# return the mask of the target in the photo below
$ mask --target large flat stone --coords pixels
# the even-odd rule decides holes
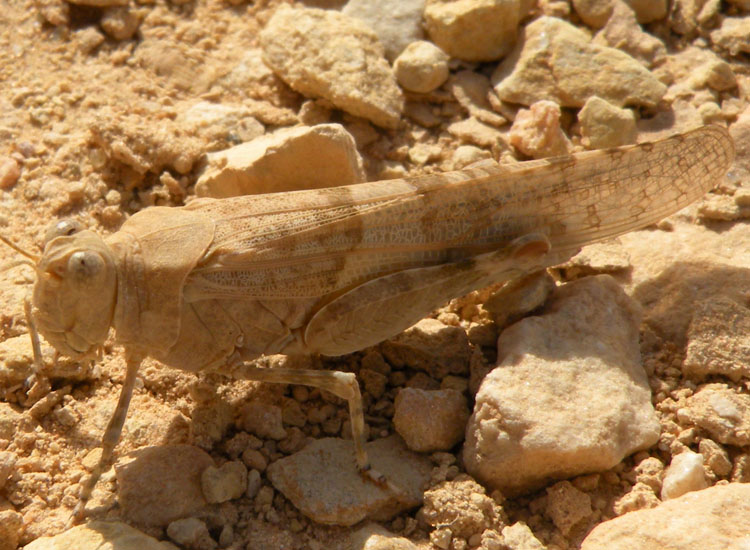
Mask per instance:
[[[366,518],[378,521],[384,521],[405,510],[418,506],[422,501],[423,487],[428,480],[432,468],[429,460],[408,450],[397,435],[367,443],[366,447],[373,468],[384,475],[397,491],[392,491],[364,478],[357,470],[352,441],[334,438],[326,438],[315,441],[299,452],[275,462],[268,467],[267,474],[276,489],[282,493],[304,514],[319,523],[350,526]]]

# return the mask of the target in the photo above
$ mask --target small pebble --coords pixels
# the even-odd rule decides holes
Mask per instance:
[[[204,522],[196,518],[186,518],[172,521],[167,528],[167,536],[182,547],[191,550],[214,550],[217,546],[216,542],[212,539]]]
[[[674,457],[665,474],[662,486],[661,495],[662,500],[666,500],[679,497],[686,493],[703,489],[709,486],[705,476],[702,455],[691,451],[686,451]]]
[[[248,476],[247,484],[246,495],[249,499],[253,499],[257,495],[262,485],[260,472],[254,469],[249,471]]]
[[[262,472],[266,469],[268,462],[264,455],[260,451],[248,448],[242,454],[242,462],[250,469],[254,469]]]
[[[20,177],[21,173],[21,168],[17,161],[10,157],[0,156],[0,189],[7,190],[14,186]]]
[[[448,55],[432,43],[425,41],[417,41],[410,43],[394,62],[394,71],[399,84],[404,88],[411,91],[421,93],[428,93],[440,87],[449,77]]]
[[[278,440],[285,438],[287,434],[282,422],[282,411],[280,407],[271,404],[258,401],[252,401],[243,406],[240,413],[239,423],[242,429],[256,435],[261,438],[267,438]]]
[[[204,469],[201,475],[201,485],[204,496],[209,503],[219,503],[238,498],[245,492],[247,485],[247,470],[243,463],[236,461],[232,461],[224,464],[218,468],[211,466]]]

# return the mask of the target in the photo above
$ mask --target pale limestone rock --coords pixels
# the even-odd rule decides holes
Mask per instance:
[[[667,16],[668,10],[668,0],[625,0],[627,4],[631,7],[636,14],[639,23],[644,24],[663,19]]]
[[[473,116],[465,119],[450,123],[447,129],[450,134],[459,139],[462,143],[466,143],[476,145],[480,147],[491,149],[504,146],[504,141],[503,134],[497,128],[484,123]]]
[[[666,548],[678,548],[682,550],[721,550],[746,548],[750,540],[750,484],[733,483],[726,485],[719,485],[699,491],[691,492],[678,498],[670,500],[655,508],[633,512],[605,522],[597,526],[582,543],[581,550],[662,550]]]
[[[670,110],[657,113],[654,117],[648,118],[640,118],[637,122],[640,142],[654,141],[665,138],[685,130],[697,127],[702,125],[700,114],[691,102],[679,97],[672,105]]]
[[[247,107],[251,115],[264,124],[277,127],[292,126],[302,122],[302,107],[299,114],[289,107],[277,106],[267,101],[257,100],[246,96],[260,94],[264,96],[285,97],[292,95],[287,86],[266,64],[263,60],[263,51],[259,48],[248,48],[229,72],[216,79],[224,89],[230,89],[235,93],[239,93],[243,97],[242,106]],[[327,118],[321,122],[328,122]]]
[[[618,106],[636,105],[654,107],[666,93],[666,86],[636,60],[622,51],[593,44],[585,32],[560,19],[549,17],[540,17],[525,28],[514,51],[499,65],[492,77],[496,92],[502,100],[527,105],[546,99],[554,101],[565,107],[581,107],[589,97],[596,95]]]
[[[334,9],[339,10],[343,8],[346,4],[346,0],[304,0],[300,2],[300,3],[310,7],[314,7],[326,9]],[[240,0],[238,0],[232,0],[236,2]]]
[[[483,550],[504,550],[507,548],[511,550],[516,550],[516,547],[506,543],[501,532],[492,529],[488,529],[479,535],[479,548]],[[472,535],[471,539],[466,543],[469,543],[469,547],[473,548],[476,541],[476,535]],[[527,550],[536,550],[536,548],[530,548]]]
[[[512,48],[516,39],[517,29],[521,14],[521,4],[519,0],[427,0],[424,12],[425,26],[431,40],[450,56],[467,61],[494,61],[506,55]]]
[[[0,550],[16,550],[20,540],[23,528],[23,516],[14,510],[10,509],[0,510]]]
[[[426,371],[433,378],[439,380],[448,374],[461,375],[467,373],[471,350],[465,331],[459,327],[446,325],[438,320],[429,318],[422,320],[399,335],[381,344],[381,351],[389,363],[396,367],[408,367]]]
[[[710,50],[694,47],[690,47],[669,57],[667,65],[675,80],[665,95],[665,100],[673,102],[678,98],[685,98],[700,109],[707,103],[715,103],[718,97],[716,92],[731,90],[737,86],[737,79],[730,65]]]
[[[734,89],[737,85],[736,77],[730,64],[717,56],[709,50],[702,50],[705,54],[706,61],[699,66],[694,66],[693,78],[691,84],[696,87],[702,87],[706,86],[717,91],[726,91]]]
[[[732,221],[750,217],[750,209],[747,205],[739,204],[735,197],[724,195],[708,195],[699,202],[697,206],[698,214],[702,219],[724,221]]]
[[[21,168],[18,162],[14,158],[6,156],[0,156],[0,189],[7,190],[14,186],[20,177],[21,173]]]
[[[448,61],[449,57],[439,48],[429,41],[417,41],[409,44],[395,60],[393,69],[399,84],[407,90],[419,93],[428,93],[440,87],[447,79],[449,75]]]
[[[635,469],[636,473],[636,480],[638,483],[642,483],[649,487],[655,492],[660,492],[661,490],[665,467],[663,463],[656,457],[649,457],[639,462]]]
[[[731,473],[732,467],[732,463],[726,450],[721,445],[710,439],[702,439],[699,444],[699,452],[703,457],[705,465],[718,477],[726,477]]]
[[[241,497],[245,493],[247,486],[247,469],[242,462],[236,461],[229,461],[218,467],[210,466],[204,469],[201,475],[201,485],[203,494],[206,500],[210,503],[220,503]]]
[[[419,505],[422,500],[423,484],[427,482],[432,468],[429,460],[408,450],[398,436],[392,436],[367,443],[366,448],[373,468],[382,474],[401,491],[397,494],[366,479],[357,470],[352,441],[330,438],[316,440],[295,454],[276,461],[268,467],[267,474],[274,486],[302,513],[318,523],[351,526],[366,518],[378,521],[384,521],[403,511]]]
[[[195,97],[207,92],[222,75],[225,69],[223,65],[215,62],[210,50],[196,45],[194,40],[176,40],[172,37],[161,37],[160,33],[150,33],[146,31],[142,39],[138,40],[138,46],[128,58],[128,63],[143,69],[150,71],[158,75],[171,87],[188,92],[187,96]],[[166,118],[159,118],[159,126],[163,126],[170,119]],[[153,125],[154,118],[148,118],[144,119]]]
[[[460,169],[475,163],[492,158],[492,156],[490,152],[475,146],[469,145],[462,145],[457,147],[452,156],[453,169]]]
[[[248,471],[248,482],[246,490],[246,497],[253,500],[261,488],[262,484],[261,475],[259,471],[255,469]]]
[[[275,405],[258,400],[253,400],[242,406],[239,416],[238,424],[243,430],[256,435],[261,438],[268,439],[281,440],[285,438],[287,434],[283,426],[281,408]]]
[[[409,387],[429,391],[435,391],[440,389],[440,384],[435,380],[423,372],[419,372],[409,377],[404,383]]]
[[[231,405],[225,401],[220,399],[211,399],[203,402],[196,403],[191,412],[191,422],[192,420],[191,432],[193,439],[193,443],[203,448],[209,449],[214,444],[220,441],[233,423],[235,411]]]
[[[98,7],[125,6],[129,4],[129,0],[67,0],[69,3],[78,5]]]
[[[661,338],[672,343],[678,349],[683,349],[687,344],[687,329],[699,302],[715,300],[722,295],[739,303],[746,303],[748,265],[748,256],[736,252],[750,250],[750,234],[743,230],[743,224],[721,232],[703,229],[692,223],[680,223],[678,232],[654,231],[640,231],[619,238],[630,255],[634,269],[632,286],[636,300],[648,305],[645,311],[645,323]]]
[[[437,126],[442,123],[442,119],[437,113],[437,109],[424,102],[408,101],[405,106],[404,114],[418,124],[426,128],[432,128]],[[393,163],[397,163],[397,161],[386,159],[383,164]]]
[[[217,544],[211,537],[208,528],[204,522],[197,518],[185,518],[173,521],[167,527],[167,534],[170,539],[182,547],[192,550],[212,550],[216,548]]]
[[[70,5],[64,0],[40,0],[35,3],[35,7],[44,19],[53,26],[68,25],[70,22]]]
[[[376,33],[385,50],[386,56],[391,62],[401,53],[408,44],[423,39],[422,20],[425,0],[382,0],[375,2],[368,0],[349,0],[341,11],[346,15],[362,20]]]
[[[685,451],[674,457],[671,462],[665,473],[662,485],[661,494],[661,499],[664,501],[679,497],[689,492],[704,489],[708,486],[708,481],[705,476],[703,457],[701,454],[690,451]]]
[[[24,419],[24,415],[21,411],[20,407],[11,405],[10,403],[0,402],[0,438],[8,441],[12,440],[16,432]]]
[[[583,22],[592,27],[597,28],[604,26],[609,18],[612,11],[612,2],[608,0],[572,0],[573,7]]]
[[[657,507],[661,502],[655,493],[653,488],[646,484],[641,482],[637,482],[630,491],[615,501],[613,507],[615,514],[620,515],[631,512],[644,509]]]
[[[165,118],[155,124],[142,114],[138,115],[133,113],[123,114],[107,113],[105,109],[89,127],[90,141],[102,150],[113,165],[125,165],[141,177],[148,172],[159,174],[165,170],[173,170],[179,174],[187,174],[192,170],[195,163],[205,154],[205,144],[176,121]]]
[[[303,102],[298,111],[298,118],[301,123],[310,126],[316,126],[314,125],[329,123],[333,115],[334,106],[326,99],[317,98],[319,99],[308,99]]]
[[[451,531],[447,526],[441,526],[430,532],[430,541],[433,546],[441,550],[449,550],[453,542]]]
[[[235,544],[235,530],[231,523],[225,523],[222,527],[218,537],[218,546],[221,548],[229,548]],[[290,522],[290,531],[297,532],[304,526],[297,520],[293,518]]]
[[[365,148],[381,139],[382,134],[375,129],[371,123],[363,119],[354,119],[352,120],[347,120],[345,124],[347,130],[353,137],[358,148],[361,149]]]
[[[208,166],[198,179],[196,186],[196,195],[220,198],[243,195],[331,187],[365,182],[364,168],[353,138],[340,124],[322,124],[313,127],[303,126],[280,130],[226,150],[210,154]]]
[[[737,172],[738,180],[750,178],[750,106],[746,106],[740,114],[735,122],[730,126],[729,130],[735,144],[736,155],[736,159],[733,170]],[[744,205],[746,206],[750,205],[748,198],[747,190],[745,190]]]
[[[750,395],[736,392],[721,384],[707,384],[686,400],[686,406],[677,411],[677,415],[681,423],[696,425],[710,434],[713,439],[725,444],[741,446],[750,445]]]
[[[453,390],[463,394],[468,391],[469,387],[468,381],[466,377],[447,375],[441,382],[441,390]],[[489,325],[472,324],[475,327],[485,327]],[[496,337],[492,339],[491,345],[494,345],[497,339]],[[471,327],[469,331],[472,331]]]
[[[505,330],[498,341],[498,366],[485,377],[477,396],[473,415],[469,422],[463,454],[467,471],[488,486],[502,490],[506,494],[517,494],[539,487],[547,481],[611,468],[629,454],[652,445],[658,440],[660,428],[653,409],[647,378],[640,363],[639,334],[640,309],[608,275],[580,279],[559,288],[548,303],[544,315],[524,319]]]
[[[417,550],[416,545],[407,539],[391,533],[376,523],[367,523],[362,527],[355,531],[351,536],[351,550]]]
[[[435,527],[447,526],[452,537],[467,538],[476,533],[480,533],[486,529],[491,528],[499,529],[505,522],[504,513],[500,505],[487,495],[485,489],[469,476],[465,474],[461,474],[451,481],[444,481],[424,493],[424,504],[418,513],[419,520]]]
[[[506,526],[502,531],[502,535],[504,540],[504,544],[511,550],[545,550],[546,547],[536,538],[527,524],[522,521],[519,521],[510,526]]]
[[[204,509],[207,503],[203,495],[201,484],[201,475],[204,469],[214,464],[212,458],[204,451],[191,445],[167,445],[144,448],[134,452],[119,460],[115,465],[118,489],[118,500],[123,514],[129,521],[146,526],[165,526],[177,519],[191,515]]]
[[[365,391],[377,399],[383,396],[387,388],[388,379],[387,375],[381,372],[363,367],[359,373],[359,377],[362,381]]]
[[[395,428],[410,449],[419,452],[447,451],[463,439],[465,429],[469,414],[465,397],[459,392],[452,389],[429,391],[412,388],[402,388],[396,398],[393,420]]]
[[[99,30],[93,27],[88,27],[75,32],[75,36],[82,54],[90,54],[104,42],[106,38]]]
[[[622,50],[640,61],[647,67],[651,67],[655,64],[660,62],[666,57],[666,46],[662,40],[644,31],[631,7],[625,2],[621,0],[615,0],[612,5],[612,14],[602,29],[594,36],[592,43],[597,45],[613,47]]]
[[[595,95],[588,99],[579,113],[578,117],[581,127],[581,135],[588,143],[589,149],[597,149],[620,146],[635,143],[637,138],[635,115],[632,110],[617,107]]]
[[[519,11],[520,19],[527,17],[531,13],[532,9],[537,8],[538,0],[520,0],[519,5]]]
[[[736,382],[750,375],[750,310],[731,298],[720,295],[695,304],[687,334],[687,348],[683,368],[687,375],[700,379],[713,374],[724,375]]]
[[[630,257],[617,239],[596,243],[583,247],[580,252],[564,263],[554,268],[558,272],[564,275],[565,281],[593,274],[614,273],[631,268]]]
[[[439,145],[422,143],[417,143],[409,149],[408,156],[410,161],[417,166],[421,166],[439,159],[442,155],[443,149]]]
[[[95,520],[72,528],[55,536],[39,538],[26,545],[23,550],[174,550],[172,545],[162,542],[135,529],[124,523],[117,521],[99,521]]]
[[[591,499],[588,494],[578,489],[568,481],[562,481],[546,488],[547,502],[545,514],[566,537],[578,526],[590,517],[593,513]]]
[[[750,482],[750,454],[746,453],[741,453],[734,458],[732,470],[730,478],[732,482],[746,483]]]
[[[727,118],[721,107],[717,103],[711,102],[706,102],[698,106],[698,110],[704,124],[723,124]]]
[[[237,105],[222,103],[215,103],[207,101],[200,101],[178,115],[178,120],[201,135],[209,135],[216,133],[217,137],[226,136],[230,134],[243,142],[247,142],[261,136],[265,133],[265,128],[252,114],[252,110],[243,105]]]
[[[0,451],[0,492],[11,475],[14,471],[17,461],[17,457],[14,452],[6,451]],[[0,437],[2,439],[9,439],[11,438],[6,438]]]
[[[338,108],[356,116],[365,118],[380,126],[393,129],[397,126],[403,109],[404,99],[384,54],[384,50],[375,33],[361,21],[337,12],[310,8],[294,9],[282,4],[259,36],[264,60],[283,81],[305,96],[325,98]]]
[[[264,472],[268,464],[268,459],[258,450],[250,448],[244,450],[241,456],[243,462],[249,469],[253,469]]]
[[[588,25],[594,28],[602,28],[608,21],[613,11],[613,6],[616,0],[573,0],[572,3],[574,8],[581,19]],[[667,16],[668,8],[668,4],[667,0],[625,0],[625,3],[635,12],[639,23],[646,23],[662,19]]]
[[[720,0],[672,0],[669,17],[669,23],[672,30],[678,34],[694,35],[701,28],[714,27],[721,5]]]
[[[529,109],[521,109],[517,114],[510,132],[509,141],[516,149],[526,156],[537,159],[568,154],[572,150],[572,145],[560,126],[560,118],[561,114],[560,107],[552,101],[542,100],[531,105]]]
[[[504,327],[542,306],[556,287],[555,281],[547,271],[541,271],[531,275],[513,280],[509,282],[492,294],[484,304],[484,309],[490,313],[492,318],[499,327]]]
[[[507,125],[507,119],[501,115],[493,111],[493,107],[489,99],[490,94],[494,93],[491,89],[490,81],[485,75],[472,71],[465,70],[452,75],[448,83],[448,88],[458,102],[471,116],[484,123],[496,127]]]
[[[725,17],[722,22],[720,28],[715,30],[710,33],[712,43],[719,47],[729,51],[731,55],[735,56],[741,53],[750,53],[750,42],[747,37],[750,36],[750,18],[746,17]]]
[[[300,402],[295,399],[285,399],[282,403],[281,407],[282,409],[282,420],[284,424],[298,427],[302,427],[306,424],[307,420],[305,412],[301,408]],[[303,386],[302,385],[302,389],[308,389]]]
[[[570,0],[538,0],[537,3],[539,15],[557,17],[563,19],[569,19],[573,11]]]
[[[23,382],[34,373],[33,358],[33,352],[28,335],[25,334],[9,338],[0,343],[0,386],[9,387]],[[55,358],[55,353],[52,347],[42,343],[42,353],[45,366],[45,374],[51,378],[63,378],[70,381],[79,381],[89,379],[94,376],[95,368],[91,365],[63,357]],[[17,301],[11,299],[9,303],[23,303],[25,291],[21,285],[15,285],[20,287]],[[2,422],[2,407],[6,403],[0,403],[0,426]]]
[[[133,37],[139,27],[141,18],[138,13],[126,6],[108,7],[104,12],[100,21],[101,27],[108,35],[116,40],[127,40]]]

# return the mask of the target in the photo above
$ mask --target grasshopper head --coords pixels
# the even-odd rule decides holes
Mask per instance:
[[[75,359],[80,359],[91,355],[106,339],[112,320],[116,298],[117,274],[112,252],[97,234],[89,230],[82,230],[79,224],[71,220],[65,220],[55,224],[47,231],[43,254],[37,266],[37,279],[34,287],[32,303],[32,314],[39,331],[58,351]]]

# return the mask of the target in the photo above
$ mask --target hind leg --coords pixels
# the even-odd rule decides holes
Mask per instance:
[[[276,383],[306,385],[328,391],[348,402],[356,460],[359,471],[367,478],[380,485],[385,485],[396,491],[387,481],[384,476],[371,468],[365,447],[365,426],[361,395],[358,382],[355,374],[336,371],[282,368],[265,368],[257,367],[247,363],[239,363],[229,367],[228,371],[222,370],[221,373],[239,379]]]

